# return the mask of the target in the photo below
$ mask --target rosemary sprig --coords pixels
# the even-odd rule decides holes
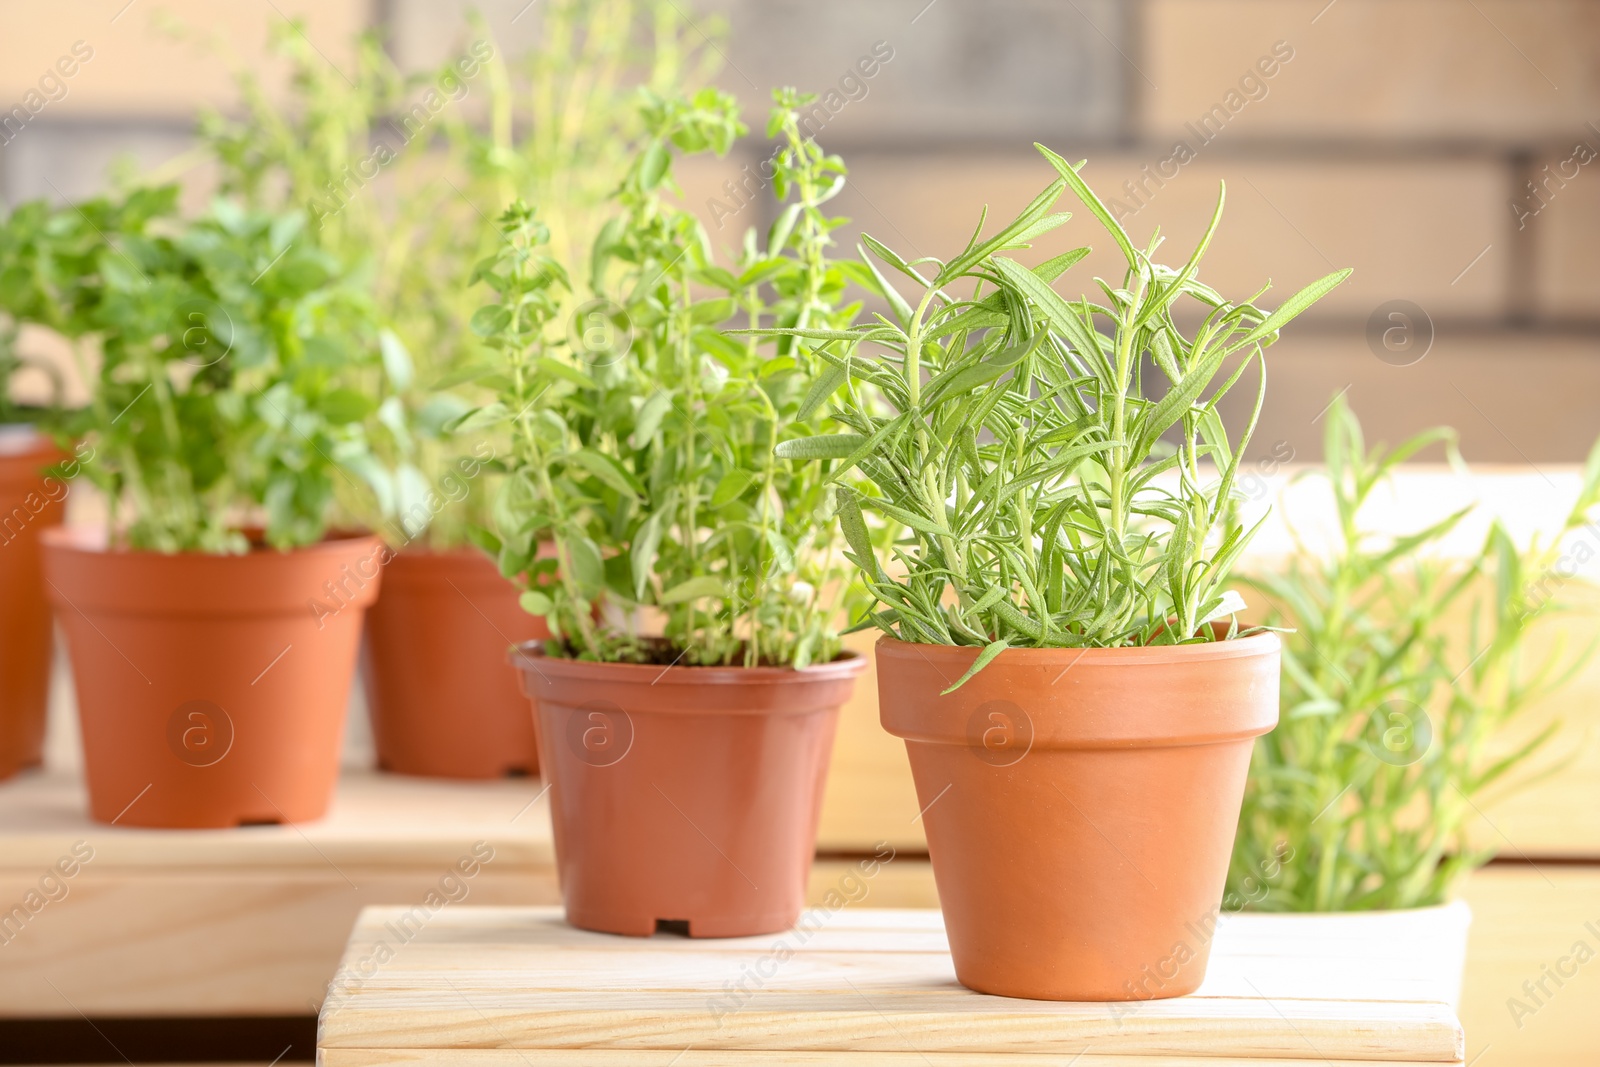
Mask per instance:
[[[1264,351],[1287,323],[1342,281],[1350,271],[1335,272],[1299,291],[1274,310],[1229,301],[1199,280],[1199,265],[1223,212],[1223,196],[1199,246],[1180,269],[1154,262],[1158,239],[1140,251],[1068,161],[1038,146],[1059,176],[1022,213],[990,237],[982,238],[983,220],[963,251],[948,261],[907,259],[867,236],[860,275],[890,311],[844,333],[797,330],[794,335],[832,344],[817,389],[838,398],[832,416],[850,432],[785,441],[777,450],[784,459],[836,459],[835,476],[856,470],[871,483],[865,494],[841,486],[839,515],[855,561],[880,607],[862,621],[909,642],[986,646],[979,668],[1007,647],[1106,647],[1212,640],[1212,621],[1236,604],[1223,585],[1250,535],[1229,508],[1242,455],[1259,416],[1265,385]],[[1064,297],[1052,284],[1089,251],[1070,249],[1030,269],[1009,256],[1068,220],[1053,205],[1067,189],[1098,220],[1124,255],[1127,271],[1117,286],[1096,278],[1097,296]],[[1235,438],[1225,428],[1217,406],[1252,365],[1260,370],[1251,416]],[[874,557],[863,512],[904,532],[887,569]],[[1191,334],[1180,328],[1175,310],[1186,300],[1203,316]]]

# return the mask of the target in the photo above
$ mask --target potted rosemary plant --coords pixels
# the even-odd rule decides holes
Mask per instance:
[[[1405,534],[1379,533],[1363,516],[1364,507],[1405,462],[1432,444],[1454,445],[1451,430],[1433,429],[1391,448],[1366,445],[1358,419],[1339,397],[1325,414],[1324,467],[1302,474],[1326,483],[1337,519],[1328,551],[1302,550],[1278,567],[1254,562],[1240,579],[1259,594],[1267,624],[1284,628],[1280,729],[1257,741],[1234,850],[1224,908],[1287,912],[1436,908],[1448,903],[1463,877],[1495,853],[1466,832],[1489,795],[1504,796],[1537,776],[1528,767],[1552,738],[1558,723],[1544,723],[1509,745],[1509,731],[1527,721],[1538,703],[1569,680],[1585,657],[1564,657],[1558,647],[1533,655],[1540,632],[1563,603],[1563,538],[1586,525],[1600,500],[1600,444],[1591,453],[1575,500],[1559,530],[1520,548],[1496,519],[1474,555],[1448,558],[1439,546],[1474,512],[1471,504]],[[1458,971],[1465,954],[1466,914],[1458,905],[1453,926]]]
[[[445,425],[489,398],[479,379],[490,355],[468,324],[478,298],[466,279],[500,239],[479,218],[518,195],[539,204],[554,226],[553,255],[580,277],[602,210],[627,169],[627,146],[640,128],[632,97],[637,84],[694,77],[710,47],[691,44],[685,18],[666,0],[550,0],[529,16],[540,23],[537,43],[521,55],[505,56],[480,18],[465,19],[443,65],[407,76],[397,69],[374,34],[362,36],[347,80],[289,24],[275,19],[279,49],[293,69],[292,92],[283,104],[246,76],[242,116],[208,116],[202,134],[229,190],[264,208],[301,205],[312,215],[311,238],[344,260],[365,262],[382,325],[383,371],[369,385],[382,399],[370,430],[383,464],[365,472],[375,491],[364,517],[388,542],[383,589],[368,616],[362,665],[379,768],[407,774],[470,778],[537,773],[537,751],[527,703],[503,660],[512,644],[549,636],[540,619],[520,610],[517,591],[475,540],[475,530],[491,527],[490,500],[511,440],[502,425],[453,436]]]
[[[864,662],[841,650],[834,627],[852,596],[830,522],[830,489],[816,466],[778,459],[774,445],[813,426],[811,380],[823,366],[811,341],[721,333],[722,324],[834,329],[856,312],[841,303],[847,277],[825,257],[834,220],[821,210],[843,185],[844,166],[802,135],[796,111],[810,98],[781,93],[769,128],[780,140],[771,161],[774,190],[787,205],[763,242],[749,234],[734,265],[718,266],[698,220],[669,199],[675,154],[726,150],[742,130],[732,98],[706,89],[689,100],[647,96],[642,109],[647,133],[596,248],[583,315],[598,315],[612,327],[579,333],[557,328],[570,300],[566,273],[544,250],[548,232],[529,208],[515,204],[500,220],[505,249],[478,272],[497,298],[474,315],[474,325],[505,358],[500,402],[463,420],[466,426],[512,420],[514,457],[495,510],[501,573],[525,580],[524,605],[547,620],[553,639],[524,646],[517,660],[540,722],[541,767],[551,784],[556,852],[568,921],[588,929],[648,936],[662,922],[683,923],[689,936],[745,936],[792,926],[803,904],[836,718]],[[545,537],[556,547],[551,559],[536,552]]]
[[[975,991],[1038,999],[1134,1000],[1151,969],[1166,974],[1160,997],[1193,991],[1203,978],[1209,945],[1190,931],[1218,908],[1253,738],[1277,722],[1278,636],[1238,626],[1228,573],[1251,533],[1232,520],[1227,503],[1265,391],[1261,375],[1251,416],[1235,437],[1224,427],[1217,404],[1255,366],[1283,326],[1346,277],[1343,271],[1317,281],[1270,312],[1226,299],[1200,281],[1197,268],[1221,216],[1222,202],[1191,258],[1178,270],[1154,262],[1155,247],[1138,249],[1068,162],[1040,146],[1059,177],[1012,222],[946,260],[907,260],[868,237],[872,278],[891,315],[846,331],[798,333],[825,345],[819,391],[839,396],[832,414],[848,432],[794,438],[777,446],[783,458],[825,457],[870,479],[869,492],[839,491],[839,522],[877,606],[864,621],[886,631],[877,646],[881,723],[906,741],[958,978]],[[1053,283],[1088,251],[1069,250],[1030,269],[1006,255],[1066,221],[1052,206],[1067,188],[1102,225],[1127,262],[1120,284],[1096,280],[1097,297],[1063,298]],[[904,530],[887,566],[873,553],[864,512]],[[1179,326],[1182,303],[1198,312],[1192,333]]]
[[[364,429],[373,401],[343,385],[356,366],[379,359],[370,303],[342,265],[300,238],[303,216],[252,214],[225,200],[195,222],[175,219],[176,186],[136,191],[124,202],[95,201],[57,212],[99,220],[85,271],[70,288],[67,333],[98,342],[98,366],[81,368],[94,394],[76,429],[95,450],[84,471],[108,502],[105,529],[61,527],[44,535],[45,576],[73,662],[92,817],[134,826],[205,827],[308,820],[322,816],[332,792],[363,611],[377,593],[380,541],[370,536],[329,532],[328,519],[337,487],[371,459]]]

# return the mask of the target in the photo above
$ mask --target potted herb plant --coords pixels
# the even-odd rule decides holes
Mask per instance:
[[[1134,1000],[1149,968],[1169,973],[1161,997],[1190,992],[1202,982],[1209,947],[1190,927],[1216,912],[1253,739],[1275,725],[1279,637],[1237,625],[1229,571],[1252,532],[1231,519],[1228,500],[1265,391],[1261,375],[1249,421],[1231,437],[1217,408],[1286,324],[1347,276],[1339,271],[1300,291],[1271,312],[1225,299],[1198,279],[1198,266],[1221,216],[1222,200],[1194,254],[1177,270],[1155,263],[1156,244],[1138,249],[1069,163],[1041,146],[1060,178],[992,237],[981,231],[951,260],[907,260],[867,237],[876,288],[891,312],[868,326],[806,337],[836,343],[818,388],[838,396],[833,415],[849,431],[788,440],[777,447],[784,458],[826,457],[871,479],[868,493],[840,492],[839,521],[878,607],[868,619],[886,632],[877,645],[881,723],[906,742],[958,979],[976,991],[1037,999]],[[1097,280],[1098,296],[1065,299],[1053,283],[1088,251],[1070,250],[1029,268],[1006,255],[1066,221],[1052,206],[1065,188],[1101,223],[1127,263],[1120,284]],[[863,511],[905,530],[887,567],[872,552]],[[1175,318],[1193,308],[1199,323],[1187,332]]]
[[[47,469],[65,458],[61,450],[30,421],[8,421],[27,414],[13,409],[0,412],[0,780],[41,761],[53,640],[49,609],[40,570],[39,535],[46,528],[59,525],[63,517],[67,483]],[[8,367],[0,357],[0,388],[4,388]]]
[[[343,266],[303,239],[303,216],[252,214],[225,200],[196,222],[175,219],[176,186],[135,191],[124,202],[95,201],[58,210],[98,220],[90,268],[74,282],[66,315],[70,334],[98,342],[92,402],[77,428],[96,452],[84,471],[108,501],[106,528],[61,528],[44,535],[45,577],[73,663],[92,817],[126,826],[208,827],[315,819],[324,813],[332,791],[363,612],[378,590],[380,542],[370,536],[329,531],[327,520],[336,490],[371,458],[363,429],[373,401],[343,385],[353,366],[379,358],[370,304]]]
[[[847,274],[825,256],[836,221],[821,210],[843,185],[844,167],[801,134],[797,112],[810,98],[782,93],[769,128],[780,140],[767,168],[784,208],[763,242],[750,233],[732,267],[717,266],[699,221],[671,201],[673,159],[678,153],[725,152],[742,130],[732,98],[708,89],[687,100],[646,95],[643,110],[647,133],[596,248],[581,315],[599,315],[614,328],[595,332],[596,344],[574,343],[561,320],[571,303],[567,275],[544,250],[548,232],[530,209],[517,204],[501,218],[504,249],[478,271],[497,298],[474,315],[474,325],[503,357],[501,400],[463,420],[466,426],[512,420],[514,458],[496,507],[501,572],[526,581],[523,604],[551,627],[552,640],[523,646],[518,662],[540,723],[541,767],[551,784],[556,854],[568,921],[583,928],[644,936],[671,922],[695,937],[748,935],[788,928],[802,909],[836,718],[864,662],[841,649],[834,624],[853,596],[830,522],[830,488],[816,465],[781,460],[773,446],[810,428],[820,398],[809,386],[823,366],[812,341],[723,333],[721,325],[834,329],[856,313],[843,299]],[[555,546],[553,558],[536,554],[545,537]]]
[[[59,473],[47,469],[68,458],[45,431],[52,420],[51,410],[19,402],[12,387],[43,368],[33,366],[17,351],[19,328],[31,312],[30,299],[40,289],[34,278],[39,265],[31,253],[37,246],[34,231],[42,212],[25,208],[0,224],[0,309],[9,321],[0,324],[0,779],[41,762],[53,641],[50,612],[41,575],[38,539],[42,530],[62,522],[67,485]]]
[[[366,516],[390,544],[382,592],[367,617],[363,676],[379,767],[399,773],[467,778],[536,773],[537,752],[528,704],[503,659],[512,645],[549,636],[541,620],[520,609],[517,590],[475,539],[474,531],[491,527],[490,500],[510,439],[501,425],[452,436],[445,425],[488,398],[478,380],[490,355],[467,324],[477,300],[466,278],[500,238],[480,225],[480,215],[520,196],[539,204],[554,227],[553,254],[581,277],[602,208],[627,169],[626,147],[640,128],[632,96],[637,84],[694,78],[710,48],[691,41],[685,17],[666,0],[552,0],[528,15],[539,23],[537,42],[521,55],[505,56],[480,19],[466,20],[445,64],[407,76],[397,69],[372,34],[359,40],[348,80],[286,22],[277,28],[279,48],[294,70],[291,97],[283,104],[246,77],[243,116],[208,116],[202,132],[228,189],[261,206],[305,205],[313,216],[312,238],[344,259],[368,259],[374,297],[383,325],[384,374],[373,385],[383,398],[372,429],[375,447],[395,473],[387,485],[375,468],[376,510],[393,521]]]
[[[1257,741],[1234,850],[1225,906],[1283,913],[1433,908],[1449,938],[1458,976],[1465,956],[1466,914],[1463,906],[1446,907],[1462,878],[1495,853],[1466,833],[1488,793],[1503,795],[1537,777],[1527,769],[1559,725],[1546,723],[1512,746],[1497,744],[1582,665],[1583,656],[1564,659],[1558,648],[1532,655],[1542,623],[1560,607],[1562,539],[1585,525],[1600,500],[1600,445],[1591,453],[1573,506],[1555,535],[1520,548],[1496,520],[1476,553],[1465,559],[1449,558],[1438,548],[1475,510],[1471,504],[1406,534],[1379,533],[1363,518],[1363,508],[1405,461],[1440,441],[1453,448],[1453,432],[1433,429],[1392,448],[1366,445],[1358,419],[1342,398],[1336,398],[1325,415],[1324,467],[1303,472],[1326,483],[1338,520],[1327,552],[1303,550],[1276,567],[1254,562],[1240,579],[1258,593],[1269,625],[1285,628],[1279,730]]]

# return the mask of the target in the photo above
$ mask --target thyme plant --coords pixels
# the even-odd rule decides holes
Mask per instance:
[[[853,558],[880,607],[862,621],[909,642],[983,646],[974,673],[1008,647],[1109,647],[1211,640],[1210,622],[1236,606],[1224,585],[1251,532],[1233,520],[1228,502],[1265,393],[1264,350],[1287,324],[1350,273],[1331,273],[1269,311],[1228,300],[1199,280],[1198,268],[1223,212],[1222,197],[1199,245],[1179,269],[1154,262],[1159,237],[1140,250],[1068,162],[1038,145],[1059,176],[1018,217],[985,239],[982,220],[964,249],[948,261],[904,258],[868,236],[863,258],[869,283],[890,311],[852,329],[789,331],[822,347],[828,368],[817,380],[806,412],[838,394],[833,417],[851,432],[802,436],[778,445],[784,459],[833,461],[832,480],[857,470],[872,484],[865,495],[840,486],[838,516]],[[1030,268],[1003,253],[1027,247],[1070,217],[1051,208],[1068,188],[1105,229],[1127,264],[1119,285],[1095,279],[1098,297],[1065,298],[1053,284],[1089,250],[1071,249]],[[1252,412],[1235,442],[1225,428],[1217,406],[1251,365],[1261,368]],[[886,569],[873,553],[862,508],[906,532]],[[1203,316],[1190,334],[1180,328],[1176,310],[1186,301]]]
[[[749,231],[731,266],[718,265],[701,222],[673,199],[672,165],[678,154],[725,153],[743,130],[732,97],[705,89],[688,99],[645,94],[640,110],[647,133],[615,200],[615,214],[601,229],[587,279],[572,280],[547,250],[548,230],[530,208],[517,204],[501,219],[505,248],[477,272],[498,298],[474,315],[474,326],[503,357],[499,402],[462,420],[465,427],[509,420],[516,439],[510,469],[494,509],[501,571],[528,581],[523,605],[550,622],[554,654],[604,661],[803,667],[838,655],[836,621],[854,596],[832,531],[832,489],[814,465],[783,460],[773,449],[788,435],[815,430],[809,384],[824,367],[813,341],[792,335],[730,334],[722,326],[834,331],[855,317],[857,306],[844,303],[848,274],[828,258],[829,233],[842,222],[823,211],[845,182],[844,165],[801,134],[799,113],[813,98],[780,91],[768,130],[779,142],[770,166],[774,191],[785,206],[763,240]],[[616,332],[608,345],[588,337],[595,316]],[[537,558],[545,538],[555,545],[554,558]],[[575,302],[578,327],[562,330]],[[586,287],[591,298],[578,303],[574,286]]]
[[[1581,665],[1583,657],[1564,661],[1558,647],[1530,662],[1528,640],[1560,602],[1546,590],[1562,537],[1585,524],[1600,499],[1600,445],[1589,456],[1579,496],[1557,536],[1521,551],[1498,523],[1493,523],[1479,552],[1469,560],[1449,562],[1431,550],[1473,510],[1468,506],[1404,536],[1380,535],[1361,522],[1362,507],[1400,464],[1432,443],[1453,441],[1449,430],[1428,431],[1391,450],[1366,446],[1359,423],[1341,397],[1326,414],[1324,477],[1333,495],[1340,527],[1334,549],[1324,560],[1302,550],[1278,573],[1254,571],[1244,578],[1273,608],[1266,621],[1285,628],[1280,725],[1256,742],[1230,874],[1230,890],[1238,892],[1271,865],[1277,872],[1270,885],[1247,897],[1262,911],[1331,911],[1419,907],[1443,902],[1461,877],[1490,858],[1496,849],[1476,844],[1466,835],[1486,791],[1526,785],[1528,763],[1550,741],[1557,724],[1550,723],[1507,751],[1495,743]],[[1277,866],[1270,861],[1290,848],[1295,862]]]

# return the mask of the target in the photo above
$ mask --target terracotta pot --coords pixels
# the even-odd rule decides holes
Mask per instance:
[[[647,937],[663,922],[677,924],[691,937],[731,937],[775,932],[792,927],[803,907],[837,715],[865,661],[854,655],[804,669],[670,667],[550,659],[531,644],[514,656],[539,719],[540,762],[551,789],[555,849],[568,922],[584,929]]]
[[[506,654],[516,644],[550,637],[544,622],[521,609],[517,587],[501,576],[495,563],[477,549],[434,551],[406,549],[387,562],[380,598],[368,613],[363,673],[380,768],[406,774],[457,778],[490,778],[538,772],[538,760],[533,719],[514,673],[506,669]]]
[[[60,478],[46,476],[43,469],[66,457],[51,441],[26,427],[0,427],[0,779],[41,762],[47,708],[52,646],[52,623],[41,572],[39,538],[41,531],[62,522],[67,485]]]
[[[241,556],[106,550],[100,534],[66,527],[44,536],[45,570],[52,602],[73,662],[92,818],[125,826],[208,827],[315,820],[325,814],[337,776],[341,738],[364,612],[377,594],[382,546],[375,537],[349,535],[286,553],[263,548]]]
[[[1266,633],[1245,639],[1179,646],[1079,650],[1008,649],[953,694],[940,696],[976,659],[978,648],[910,644],[884,637],[876,647],[882,726],[906,743],[958,980],[979,992],[1034,999],[1108,1001],[1178,996],[1195,990],[1204,978],[1213,924],[1220,905],[1254,737],[1271,730],[1278,718],[1279,639]]]

